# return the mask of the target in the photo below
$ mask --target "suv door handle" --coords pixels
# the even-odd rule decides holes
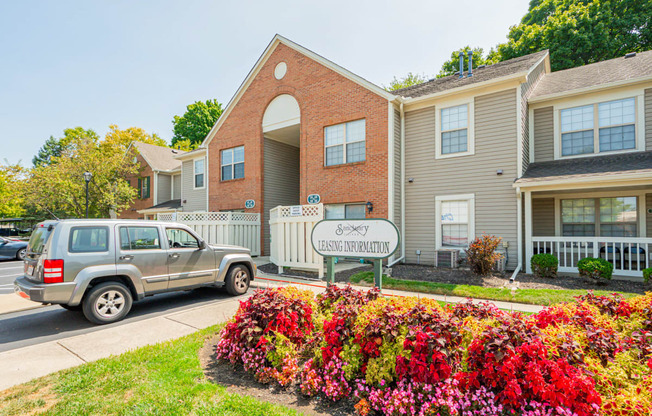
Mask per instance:
[[[120,260],[131,260],[135,257],[132,255],[124,255],[119,257]]]
[[[180,254],[178,253],[173,253],[168,255],[170,256],[168,257],[173,258],[179,258],[180,256]]]

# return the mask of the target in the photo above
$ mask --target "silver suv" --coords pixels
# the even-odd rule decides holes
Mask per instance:
[[[176,223],[135,220],[61,220],[42,222],[35,227],[28,245],[24,263],[24,276],[15,279],[14,288],[18,295],[36,302],[59,304],[67,310],[82,310],[87,319],[96,324],[104,324],[122,320],[128,313],[134,301],[154,294],[209,286],[224,287],[230,295],[244,295],[255,275],[256,267],[247,248],[222,245],[208,245],[189,227]]]

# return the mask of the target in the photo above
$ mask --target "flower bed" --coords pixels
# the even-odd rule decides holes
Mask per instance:
[[[480,304],[464,303],[444,308],[429,299],[381,297],[377,291],[361,292],[348,287],[343,289],[333,286],[317,296],[290,287],[258,291],[241,305],[234,319],[223,329],[216,357],[241,366],[262,383],[277,383],[283,386],[295,385],[306,396],[320,395],[333,401],[352,399],[359,414],[412,415],[649,415],[652,407],[652,293],[627,300],[616,296],[606,297],[589,294],[572,303],[556,305],[530,316],[502,311],[487,303]]]

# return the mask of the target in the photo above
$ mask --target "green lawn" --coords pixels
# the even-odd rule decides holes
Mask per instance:
[[[55,373],[10,389],[0,393],[0,415],[22,415],[35,414],[60,415],[184,415],[188,414],[201,415],[263,416],[268,415],[299,415],[294,410],[260,401],[250,397],[228,393],[225,388],[214,384],[204,378],[198,357],[198,352],[207,336],[216,332],[220,327],[211,327],[180,339],[142,348],[131,352]]]
[[[443,295],[513,302],[548,306],[557,303],[575,301],[575,296],[586,294],[589,290],[565,290],[543,289],[517,289],[513,296],[511,290],[504,288],[488,288],[472,285],[460,285],[421,281],[396,279],[383,275],[382,288]],[[373,271],[365,271],[352,275],[350,279],[352,283],[373,285]],[[608,295],[615,292],[611,291],[593,290],[595,295]],[[620,293],[627,298],[638,296],[633,293]]]

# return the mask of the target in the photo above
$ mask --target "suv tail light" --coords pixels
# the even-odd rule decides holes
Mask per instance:
[[[51,260],[45,259],[43,266],[43,279],[44,283],[59,283],[63,282],[63,274],[64,260],[60,259]]]

